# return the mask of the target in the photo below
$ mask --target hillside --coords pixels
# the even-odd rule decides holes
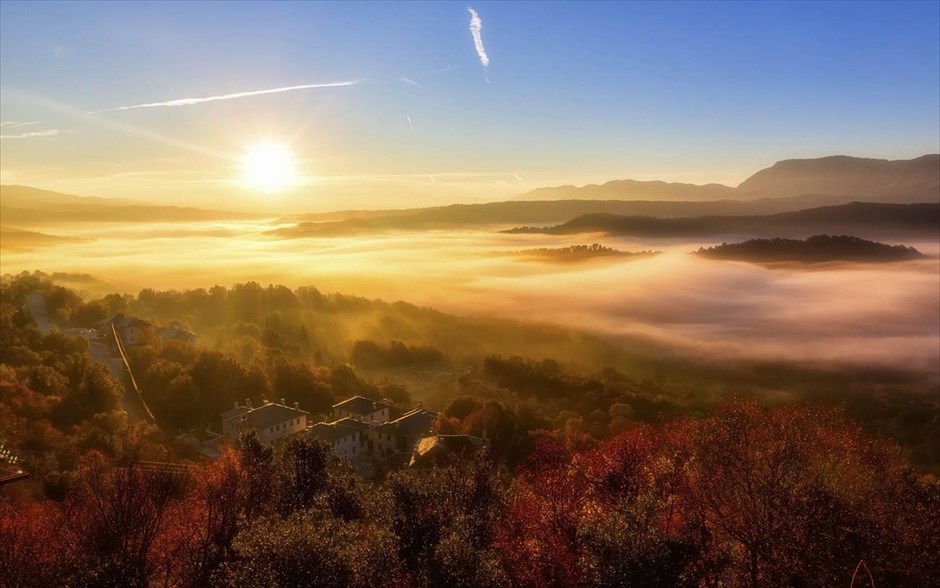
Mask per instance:
[[[590,245],[573,245],[565,247],[551,248],[543,248],[515,251],[500,252],[499,254],[546,262],[578,262],[596,259],[635,259],[655,255],[660,252],[648,251],[635,252],[621,251],[595,243]]]
[[[518,196],[516,200],[615,199],[685,200],[696,201],[723,199],[747,199],[804,196],[808,199],[830,196],[849,196],[851,200],[908,203],[940,201],[940,154],[931,154],[908,160],[869,159],[845,156],[834,156],[815,159],[795,159],[781,161],[752,175],[735,188],[717,184],[699,185],[654,181],[616,180],[601,185],[591,184],[579,187],[569,185],[537,189]],[[804,202],[812,206],[846,203],[831,201]]]
[[[285,222],[296,221],[296,225],[271,231],[269,235],[284,238],[322,237],[342,236],[390,230],[413,230],[443,228],[461,226],[512,225],[536,225],[559,224],[583,215],[609,215],[655,217],[662,219],[678,219],[702,216],[738,216],[769,215],[817,207],[849,204],[849,198],[838,196],[800,196],[746,201],[729,200],[702,202],[676,201],[570,200],[540,201],[511,201],[476,204],[459,204],[421,209],[372,211],[347,211],[281,219]]]
[[[595,214],[579,216],[563,224],[547,227],[519,227],[504,232],[512,233],[574,234],[598,232],[616,235],[668,238],[673,237],[695,237],[738,234],[747,235],[768,235],[798,237],[822,233],[846,234],[852,233],[868,237],[892,235],[904,236],[935,237],[940,231],[940,204],[888,204],[855,202],[847,205],[813,208],[795,212],[754,216],[706,216],[665,219],[642,216],[623,216],[607,214]]]
[[[570,185],[539,188],[518,196],[514,200],[560,200],[572,198],[598,200],[620,199],[625,200],[677,200],[700,201],[730,199],[738,197],[733,188],[719,184],[698,185],[683,183],[674,183],[659,181],[642,181],[626,179],[624,180],[615,180],[601,184],[589,184],[580,188]]]
[[[80,242],[84,240],[80,238],[54,235],[22,230],[5,226],[0,228],[0,250],[11,250],[28,251],[36,248]]]
[[[759,263],[778,262],[797,262],[806,264],[837,261],[868,262],[890,262],[924,258],[925,256],[914,248],[901,245],[892,245],[846,236],[815,235],[805,240],[781,239],[754,239],[739,243],[724,244],[708,248],[700,248],[696,253],[700,256],[714,259],[737,260]]]
[[[781,161],[751,176],[737,187],[738,192],[756,194],[764,196],[782,196],[804,194],[839,194],[861,196],[881,196],[925,193],[931,191],[935,194],[940,188],[940,155],[932,154],[909,160],[896,160],[868,159],[843,156],[835,156],[816,159],[798,159]]]
[[[249,218],[256,215],[239,212],[150,204],[124,199],[111,199],[77,196],[16,185],[1,185],[0,190],[0,215],[6,225],[27,225],[52,222],[132,222],[144,220],[155,222],[182,222]]]

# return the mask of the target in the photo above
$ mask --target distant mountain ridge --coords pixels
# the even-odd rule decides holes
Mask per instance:
[[[238,212],[154,204],[126,199],[111,199],[71,195],[18,185],[1,185],[0,190],[0,215],[5,223],[27,225],[48,222],[130,222],[141,221],[174,222],[224,220],[257,217],[257,215]]]
[[[940,154],[930,154],[908,160],[892,160],[861,158],[841,155],[812,159],[794,159],[779,161],[772,166],[756,172],[735,188],[717,184],[701,185],[653,181],[615,180],[600,185],[594,184],[578,187],[569,185],[537,189],[518,196],[516,200],[607,199],[661,199],[699,201],[708,200],[770,198],[807,195],[851,196],[858,200],[889,197],[891,202],[932,202],[940,199]]]
[[[626,216],[607,214],[590,214],[579,216],[559,225],[547,227],[519,227],[503,232],[512,233],[535,233],[559,235],[586,233],[601,233],[640,237],[669,238],[703,237],[721,235],[741,235],[787,237],[801,237],[822,233],[864,236],[901,236],[940,237],[940,204],[894,204],[854,202],[846,205],[823,207],[770,215],[746,216],[710,216],[675,218],[657,218],[645,216]]]
[[[642,181],[625,179],[623,180],[613,180],[600,185],[591,184],[578,188],[572,185],[539,188],[518,196],[513,200],[555,200],[575,198],[589,200],[605,200],[609,199],[628,200],[658,200],[691,201],[734,199],[740,197],[735,189],[721,184],[711,184],[701,185],[682,183],[673,183],[661,181]],[[577,196],[572,195],[576,192]]]
[[[797,159],[781,161],[754,174],[738,186],[737,191],[770,196],[781,196],[803,194],[843,194],[877,196],[908,194],[940,189],[940,154],[931,154],[908,160],[889,160],[834,156],[815,159]]]

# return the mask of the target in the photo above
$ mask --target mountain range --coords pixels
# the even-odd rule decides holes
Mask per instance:
[[[834,195],[851,196],[856,200],[869,200],[875,197],[881,201],[900,202],[929,201],[937,199],[940,194],[940,154],[930,154],[908,160],[890,160],[835,156],[812,159],[794,159],[781,161],[752,175],[735,188],[719,184],[699,185],[656,181],[616,180],[599,185],[592,184],[581,187],[567,186],[540,188],[518,196],[516,200],[614,199],[627,200],[647,199],[652,200],[669,199],[695,201],[734,199],[774,198],[805,195]]]
[[[900,204],[855,202],[845,205],[822,207],[771,215],[741,216],[710,216],[671,218],[657,218],[646,216],[629,216],[606,214],[588,214],[579,216],[559,225],[547,227],[520,227],[504,231],[508,233],[534,233],[560,235],[588,233],[604,233],[610,235],[662,238],[683,238],[734,235],[787,237],[802,237],[822,233],[884,238],[913,237],[927,238],[940,236],[940,203]]]
[[[540,188],[508,201],[392,210],[353,210],[297,215],[283,218],[280,223],[293,225],[270,232],[276,237],[338,236],[397,229],[408,230],[490,225],[557,225],[587,215],[609,215],[682,219],[706,216],[734,217],[776,214],[814,208],[843,205],[854,201],[892,203],[940,203],[940,155],[932,154],[909,160],[892,161],[841,156],[781,161],[754,174],[735,188],[716,184],[700,185],[618,180],[599,185]],[[0,214],[7,229],[51,222],[93,221],[98,222],[178,222],[258,218],[256,214],[219,210],[150,204],[134,200],[82,197],[15,185],[0,186]]]

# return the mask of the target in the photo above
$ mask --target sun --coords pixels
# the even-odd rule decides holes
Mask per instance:
[[[243,183],[250,188],[267,192],[276,192],[294,184],[297,178],[296,174],[293,154],[289,148],[282,144],[266,142],[253,145],[247,148],[242,162],[243,172]]]

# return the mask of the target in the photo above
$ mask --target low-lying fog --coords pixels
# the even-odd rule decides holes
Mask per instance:
[[[492,315],[552,322],[613,335],[643,335],[693,351],[728,356],[846,361],[868,365],[911,367],[940,376],[940,245],[935,242],[907,242],[932,257],[926,260],[887,264],[817,265],[801,269],[771,268],[739,262],[704,260],[688,253],[711,242],[645,241],[589,236],[509,235],[486,230],[465,230],[392,233],[341,238],[275,239],[263,234],[273,226],[262,223],[142,224],[33,228],[51,234],[86,237],[88,241],[30,251],[4,251],[2,271],[86,272],[122,290],[205,287],[251,280],[292,286],[313,285],[325,292],[336,291],[393,301],[399,299],[457,314]],[[664,254],[634,259],[613,257],[579,262],[552,263],[496,253],[597,242],[624,251],[659,250]]]

